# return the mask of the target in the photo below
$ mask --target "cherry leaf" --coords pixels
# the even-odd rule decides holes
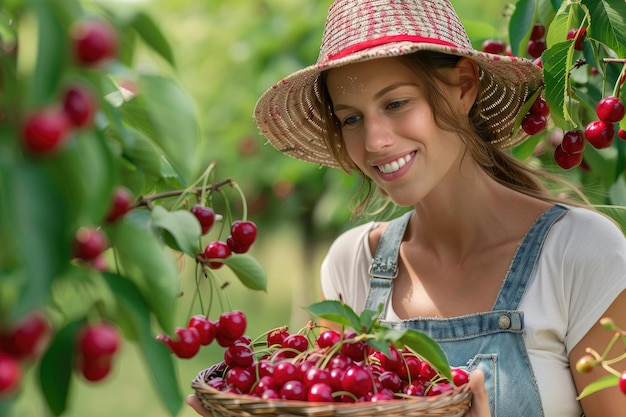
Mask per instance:
[[[452,380],[450,366],[446,355],[439,343],[423,332],[411,329],[406,330],[398,342],[414,351],[418,355],[431,364],[432,367],[434,368],[450,380]]]
[[[244,254],[239,254],[235,255],[232,255],[222,262],[229,267],[242,283],[245,286],[250,289],[258,291],[267,291],[267,276],[263,268],[254,257]]]
[[[360,331],[363,327],[363,326],[359,317],[348,305],[336,300],[326,300],[310,305],[304,309],[313,315],[313,316],[334,322],[343,326],[352,328],[356,331]]]
[[[615,386],[618,384],[619,377],[613,374],[606,376],[597,380],[590,384],[585,387],[577,398],[579,400],[585,397],[601,390]]]

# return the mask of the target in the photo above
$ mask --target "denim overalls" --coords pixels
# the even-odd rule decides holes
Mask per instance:
[[[523,339],[524,323],[523,312],[517,309],[534,270],[546,236],[551,227],[568,209],[564,206],[554,205],[541,216],[530,229],[519,247],[491,311],[446,319],[432,318],[415,318],[395,323],[382,321],[384,325],[400,329],[414,329],[425,332],[439,342],[446,353],[451,366],[465,368],[469,371],[479,368],[485,373],[485,387],[489,394],[491,413],[493,417],[532,417],[544,415],[539,392]],[[410,216],[411,211],[389,223],[381,238],[370,268],[371,284],[365,307],[375,311],[381,303],[388,307],[393,279],[397,274],[396,269],[400,244]]]

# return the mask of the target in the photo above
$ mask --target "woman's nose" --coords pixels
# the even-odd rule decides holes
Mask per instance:
[[[393,141],[392,129],[383,121],[377,118],[373,118],[369,117],[365,124],[365,140],[364,140],[366,151],[371,152],[377,152],[391,145]]]

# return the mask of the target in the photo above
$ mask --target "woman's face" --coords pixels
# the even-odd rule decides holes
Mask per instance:
[[[353,64],[329,71],[327,86],[333,105],[333,110],[341,125],[343,139],[348,155],[364,174],[371,178],[383,192],[397,204],[403,206],[414,205],[421,201],[435,189],[457,178],[464,147],[456,133],[439,128],[436,124],[422,84],[418,75],[402,62],[391,57]],[[454,100],[456,89],[442,84],[441,88],[449,100]]]

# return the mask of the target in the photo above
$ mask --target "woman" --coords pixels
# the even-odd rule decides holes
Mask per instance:
[[[322,266],[322,287],[325,299],[342,299],[357,311],[384,306],[383,319],[388,326],[424,330],[440,342],[452,365],[475,371],[470,379],[474,396],[470,416],[580,416],[583,411],[587,417],[624,415],[626,396],[607,389],[577,402],[581,390],[602,373],[578,374],[574,365],[588,346],[602,352],[612,335],[598,324],[599,319],[608,315],[624,327],[626,315],[626,238],[612,222],[594,211],[551,196],[541,181],[549,177],[517,162],[503,150],[525,139],[524,132],[514,130],[515,122],[542,91],[542,71],[527,60],[491,55],[474,50],[452,6],[446,0],[376,1],[338,0],[330,7],[318,63],[289,76],[267,91],[256,104],[255,119],[262,132],[279,151],[298,159],[358,172],[374,184],[376,190],[400,207],[413,207],[404,215],[390,222],[373,222],[350,229],[334,242]]]

